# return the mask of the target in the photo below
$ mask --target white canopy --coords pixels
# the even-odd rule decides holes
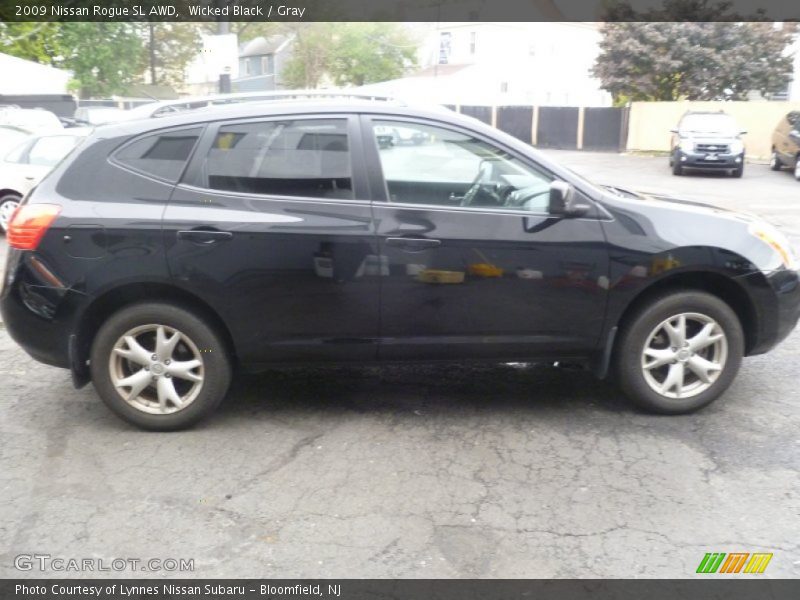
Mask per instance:
[[[71,76],[70,72],[0,53],[0,95],[29,94],[62,94],[67,93],[67,85]]]

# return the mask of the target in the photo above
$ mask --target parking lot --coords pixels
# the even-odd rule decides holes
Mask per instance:
[[[615,388],[581,372],[525,365],[299,369],[238,378],[220,412],[193,431],[168,434],[142,433],[111,416],[90,387],[74,391],[67,372],[35,363],[9,339],[0,322],[0,491],[0,577],[43,576],[13,568],[16,555],[38,553],[67,558],[195,559],[193,573],[157,572],[149,576],[358,577],[691,577],[706,552],[773,552],[765,577],[800,576],[800,392],[797,385],[800,333],[795,333],[774,352],[746,360],[738,378],[725,396],[699,414],[680,417],[653,417],[633,410]],[[643,190],[667,191],[759,214],[781,227],[800,248],[800,184],[788,173],[773,173],[764,165],[749,165],[742,180],[713,175],[672,177],[665,158],[553,151],[548,154],[592,179]]]

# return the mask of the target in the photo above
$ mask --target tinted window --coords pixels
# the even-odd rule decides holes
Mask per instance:
[[[205,169],[210,189],[270,195],[353,199],[350,157],[346,119],[309,119],[305,120],[277,121],[225,125],[220,128],[206,159]]]
[[[160,133],[141,138],[122,148],[115,156],[116,160],[129,167],[141,172],[174,182],[178,180],[196,142],[201,132],[200,128],[178,130]]]
[[[403,122],[375,121],[374,131],[390,201],[403,203],[428,204],[452,207],[459,206],[546,212],[549,200],[549,187],[552,177],[523,163],[503,150],[469,135],[444,128]]]

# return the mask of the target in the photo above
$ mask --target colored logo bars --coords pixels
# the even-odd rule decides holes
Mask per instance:
[[[773,553],[706,553],[696,571],[698,573],[709,574],[713,573],[726,574],[736,574],[740,573],[755,574],[759,574],[763,573],[773,556]]]

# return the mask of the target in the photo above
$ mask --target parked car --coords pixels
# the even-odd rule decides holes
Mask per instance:
[[[772,170],[777,171],[787,167],[793,170],[794,177],[800,182],[800,111],[792,111],[782,118],[774,130],[772,138],[772,152],[770,166]]]
[[[37,361],[69,369],[78,388],[90,381],[111,410],[139,427],[160,430],[185,428],[211,413],[222,400],[235,373],[277,365],[414,361],[564,361],[583,365],[602,378],[613,372],[623,391],[644,409],[676,415],[701,408],[722,394],[735,377],[743,357],[767,352],[787,336],[800,316],[798,262],[784,235],[760,219],[692,202],[654,198],[592,184],[518,140],[464,115],[391,103],[337,101],[237,105],[106,126],[94,133],[35,188],[12,218],[0,309],[7,332]],[[375,133],[394,126],[418,130],[429,142],[409,152],[380,148]]]
[[[30,136],[5,155],[0,164],[0,230],[7,232],[9,219],[18,206],[21,199],[65,156],[92,130],[85,128],[71,128],[53,135],[44,135]]]
[[[745,150],[741,136],[747,133],[738,126],[734,118],[723,112],[688,111],[681,119],[676,129],[672,129],[671,147],[669,163],[674,175],[683,175],[686,169],[717,170],[724,170],[736,177],[743,176],[745,161]]]
[[[20,144],[25,139],[32,135],[31,131],[17,126],[5,125],[0,125],[0,157],[4,155],[9,151]]]
[[[81,107],[77,108],[74,115],[74,119],[77,124],[82,125],[96,126],[105,124],[128,120],[128,116],[127,111],[116,107],[98,106],[91,106],[87,107]]]
[[[4,106],[0,108],[0,125],[14,126],[35,133],[46,133],[61,130],[63,126],[59,118],[52,112],[42,109],[37,108],[33,109],[26,109],[13,106]]]

